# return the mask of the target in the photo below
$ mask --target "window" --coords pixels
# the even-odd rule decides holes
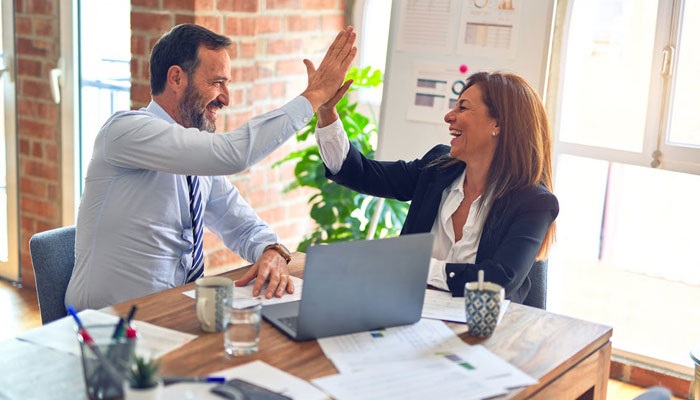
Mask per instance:
[[[130,69],[131,55],[130,2],[126,0],[105,2],[97,0],[70,1],[71,7],[61,7],[62,51],[62,122],[63,141],[76,144],[72,146],[63,146],[64,172],[64,224],[73,224],[88,164],[91,157],[95,137],[103,123],[116,111],[130,109]]]
[[[92,153],[95,136],[106,120],[116,111],[130,109],[130,86],[131,74],[130,70],[131,56],[130,1],[118,1],[82,0],[80,4],[80,32],[90,33],[79,36],[80,56],[80,101],[79,129],[80,151],[80,168],[79,183],[82,191],[83,182]]]
[[[650,0],[630,2],[623,0],[571,0],[560,4],[566,8],[564,23],[555,43],[562,43],[553,53],[559,81],[550,81],[548,97],[559,101],[548,105],[555,133],[555,191],[560,201],[557,242],[550,257],[549,310],[603,323],[614,326],[613,347],[618,354],[634,357],[641,355],[659,365],[687,372],[692,364],[688,353],[700,337],[700,323],[685,309],[687,305],[700,304],[700,261],[696,254],[700,210],[694,201],[700,194],[700,122],[694,109],[700,85],[700,56],[696,50],[700,36],[700,3],[680,0]]]
[[[370,66],[374,69],[380,69],[384,74],[387,51],[389,28],[387,21],[390,20],[392,4],[392,0],[359,0],[355,5],[354,17],[356,26],[359,32],[358,58],[360,67]],[[375,88],[367,88],[359,90],[359,98],[360,102],[378,106],[381,102],[382,96],[383,84]]]

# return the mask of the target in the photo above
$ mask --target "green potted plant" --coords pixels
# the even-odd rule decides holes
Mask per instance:
[[[157,374],[160,364],[159,360],[154,358],[147,359],[143,357],[135,355],[133,358],[133,363],[127,374],[127,378],[124,384],[124,398],[127,400],[158,400],[162,398],[163,386],[163,382]]]
[[[301,150],[293,152],[272,166],[277,166],[287,162],[295,162],[295,180],[285,188],[285,193],[300,187],[309,187],[318,190],[308,201],[311,205],[310,217],[316,222],[316,229],[299,244],[298,251],[305,251],[310,245],[367,238],[367,232],[373,217],[377,215],[373,238],[391,237],[399,234],[408,210],[408,203],[390,199],[384,200],[356,192],[329,181],[325,176],[325,169],[319,153],[318,146],[314,143]],[[379,86],[383,80],[379,69],[351,67],[345,79],[353,79],[353,85],[336,107],[340,119],[347,133],[350,143],[359,149],[367,158],[374,158],[377,136],[377,128],[376,119],[372,113],[368,116],[357,110],[359,104],[351,99],[351,93],[359,88],[367,88]],[[315,132],[317,119],[315,115],[310,122],[296,134],[297,141],[303,143]]]

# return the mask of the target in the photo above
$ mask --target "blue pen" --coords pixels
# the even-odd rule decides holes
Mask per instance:
[[[108,360],[98,347],[89,333],[85,328],[77,314],[77,313],[73,306],[69,305],[67,308],[68,313],[73,317],[78,326],[79,332],[84,342],[97,357],[107,371],[115,381],[121,381],[124,377],[115,368],[112,363]]]
[[[137,306],[133,304],[128,315],[126,319],[127,324],[130,324],[132,320],[137,309]]]
[[[225,377],[219,376],[209,376],[205,377],[163,377],[161,378],[164,384],[169,384],[183,382],[189,382],[212,383],[225,383],[226,380]]]

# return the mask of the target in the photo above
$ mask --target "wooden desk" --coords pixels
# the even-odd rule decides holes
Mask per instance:
[[[539,380],[538,384],[514,390],[499,399],[605,399],[609,372],[612,328],[547,312],[542,310],[511,303],[502,321],[492,337],[484,340],[471,337],[462,324],[449,324],[464,341],[471,344],[481,343],[493,352]],[[138,305],[137,319],[180,331],[200,335],[197,339],[163,357],[161,371],[162,375],[204,375],[255,360],[260,360],[299,377],[308,380],[337,373],[332,363],[325,356],[316,341],[294,342],[266,321],[261,326],[260,351],[254,355],[232,358],[223,351],[223,333],[205,333],[200,330],[195,313],[194,300],[181,293],[195,287],[191,284],[116,305],[105,310],[125,315],[133,303]],[[304,253],[295,253],[289,269],[294,276],[303,277]],[[241,276],[246,269],[240,269],[222,275],[235,279]]]

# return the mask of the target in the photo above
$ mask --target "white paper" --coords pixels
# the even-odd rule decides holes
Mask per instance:
[[[517,0],[475,0],[462,2],[462,12],[460,16],[460,32],[458,38],[456,53],[461,55],[498,58],[515,58],[516,54],[518,33],[520,24],[520,9],[524,6]]]
[[[341,373],[361,370],[366,366],[384,362],[398,361],[425,358],[437,354],[454,353],[469,347],[442,321],[427,319],[422,319],[416,324],[325,338],[319,339],[318,342],[325,354],[334,364]]]
[[[253,292],[254,280],[247,285],[242,287],[235,286],[233,293],[233,308],[244,308],[254,304],[259,300],[263,306],[282,303],[297,301],[301,300],[301,295],[303,288],[303,279],[291,276],[290,277],[294,284],[294,293],[290,294],[286,293],[281,297],[275,297],[268,299],[263,296],[253,296]],[[183,294],[191,298],[195,298],[196,296],[195,290],[184,291]],[[261,293],[265,293],[265,289],[267,288],[267,282],[263,287]]]
[[[213,376],[223,376],[228,380],[234,378],[239,378],[293,398],[301,400],[325,400],[328,396],[306,381],[272,366],[262,361],[254,361],[233,368],[209,374]],[[211,388],[217,385],[210,383],[179,383],[165,386],[163,398],[171,400],[214,399],[221,399],[223,398],[210,392]]]
[[[409,83],[413,86],[411,95],[408,99],[407,120],[433,123],[443,120],[445,114],[454,107],[465,84],[466,73],[460,71],[461,64],[413,63],[413,81]],[[476,65],[463,65],[470,71],[476,70]]]
[[[453,297],[451,293],[437,290],[427,289],[425,293],[424,302],[422,313],[422,317],[426,318],[466,323],[465,305],[465,301],[464,297]]]
[[[136,348],[136,354],[147,358],[158,357],[178,348],[198,336],[161,327],[142,321],[134,320],[132,322],[138,334],[138,340]],[[66,316],[41,327],[20,333],[16,338],[34,343],[38,345],[51,348],[80,356],[80,347],[77,337],[76,324],[72,316]],[[83,310],[77,314],[85,327],[92,325],[111,324],[116,325],[119,318],[114,315],[94,310]]]
[[[437,290],[427,289],[425,295],[422,316],[424,318],[435,319],[439,320],[466,323],[465,302],[465,297],[452,297],[451,293]],[[508,307],[510,300],[504,300],[498,318],[498,324],[501,321]]]
[[[416,51],[425,50],[433,52],[437,51],[448,54],[451,41],[450,6],[450,0],[408,0],[401,3],[397,47],[397,51]]]
[[[385,362],[368,365],[360,370],[313,380],[312,382],[339,400],[354,399],[375,399],[406,398],[406,393],[411,393],[412,398],[432,398],[481,399],[503,394],[509,389],[535,384],[537,381],[511,364],[497,356],[481,345],[474,345],[458,352],[408,360]]]
[[[443,358],[434,357],[426,359],[406,361],[397,363],[383,364],[362,371],[351,373],[345,373],[311,380],[314,384],[333,396],[337,400],[407,399],[459,399],[463,400],[487,398],[507,393],[503,388],[471,377],[464,368]]]
[[[531,385],[538,381],[505,360],[499,357],[482,345],[473,345],[468,348],[453,354],[445,355],[446,359],[454,363],[463,367],[471,377],[505,389],[509,389]]]

